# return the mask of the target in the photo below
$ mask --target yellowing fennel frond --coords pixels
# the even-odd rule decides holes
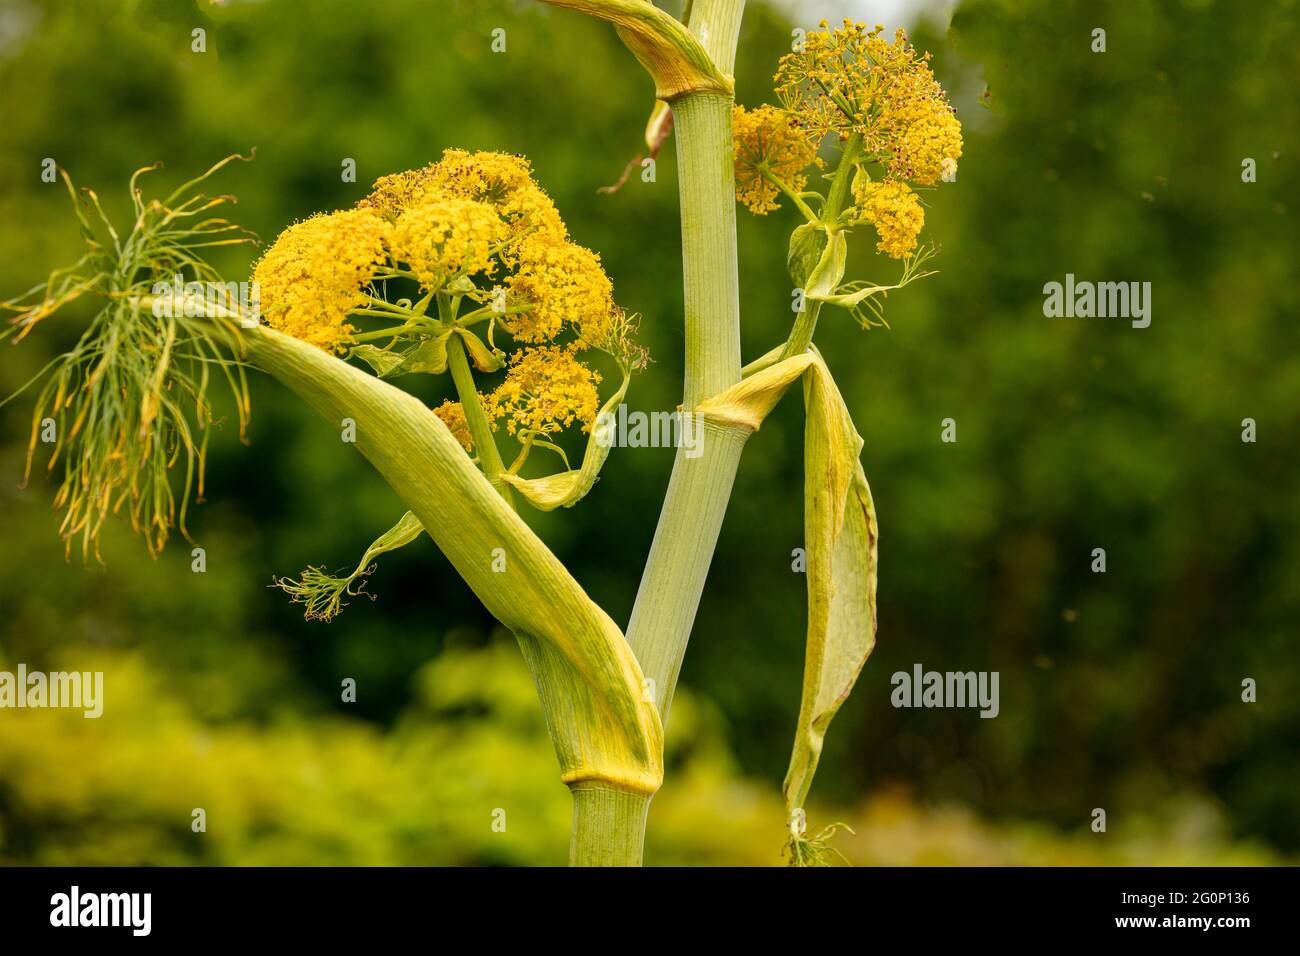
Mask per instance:
[[[828,725],[851,690],[875,643],[878,527],[871,495],[859,458],[863,442],[826,364],[817,352],[809,351],[766,367],[698,406],[706,419],[756,430],[790,385],[802,377],[806,415],[805,438],[805,542],[809,612],[802,700],[791,760],[784,786],[785,801],[792,818],[802,809],[813,780]],[[755,365],[780,353],[778,349]]]
[[[314,347],[261,326],[244,336],[250,358],[330,421],[355,421],[356,445],[392,487],[488,610],[517,636],[536,681],[565,782],[572,786],[589,785],[652,794],[662,781],[662,726],[654,704],[644,699],[642,672],[619,628],[584,592],[556,557],[504,501],[466,455],[449,430],[419,399]]]

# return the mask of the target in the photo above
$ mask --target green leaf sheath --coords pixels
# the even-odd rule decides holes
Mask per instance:
[[[646,0],[543,0],[551,5],[591,15],[612,23],[626,46],[650,74],[656,83],[656,98],[670,102],[690,92],[710,91],[731,95],[732,80],[717,68],[705,48],[683,24]]]
[[[738,385],[700,406],[707,419],[755,431],[792,383],[802,376],[806,415],[805,438],[805,542],[809,609],[805,665],[800,712],[784,791],[789,812],[802,808],[813,780],[827,726],[851,690],[875,642],[878,531],[873,502],[859,458],[863,444],[831,373],[815,349],[758,370]]]
[[[642,671],[617,626],[586,594],[550,550],[501,498],[437,417],[416,398],[309,345],[260,326],[244,337],[251,358],[334,425],[349,417],[356,423],[356,445],[410,509],[487,609],[517,636],[537,680],[565,782],[571,785],[587,783],[649,795],[662,781],[662,727],[656,708],[644,700]]]

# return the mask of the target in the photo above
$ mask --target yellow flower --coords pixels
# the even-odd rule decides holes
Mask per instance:
[[[564,346],[553,345],[527,348],[513,354],[505,381],[494,391],[485,397],[484,408],[489,418],[495,422],[507,418],[507,430],[512,436],[522,429],[543,434],[556,433],[576,421],[581,422],[583,431],[589,431],[599,410],[598,384],[602,377],[576,357],[577,345]]]
[[[429,169],[430,182],[453,194],[492,205],[510,228],[512,237],[529,232],[564,239],[567,231],[553,202],[533,179],[529,162],[525,157],[496,152],[481,151],[472,153],[458,149],[447,149],[440,161]]]
[[[432,185],[432,164],[419,169],[404,171],[383,176],[374,182],[371,193],[356,204],[360,208],[372,208],[390,218],[394,218],[423,198]]]
[[[877,250],[897,259],[907,258],[917,246],[917,237],[924,224],[924,213],[917,196],[907,184],[892,178],[877,182],[868,181],[854,185],[858,216],[874,225],[879,236]]]
[[[865,25],[846,20],[841,27],[809,33],[802,51],[784,55],[776,73],[777,94],[797,125],[815,139],[832,132],[843,139],[852,134],[862,135],[865,153],[879,157],[895,177],[930,186],[939,179],[946,165],[953,169],[962,151],[961,126],[929,65],[929,54],[919,55],[900,29],[891,43],[881,38],[882,26],[867,32]]]
[[[614,308],[612,284],[602,267],[599,255],[570,241],[547,234],[535,233],[523,238],[517,248],[517,272],[507,280],[509,291],[518,304],[527,305],[527,312],[508,316],[507,327],[513,336],[522,342],[539,343],[553,340],[566,323],[577,330],[580,337],[589,345],[603,341]]]
[[[314,215],[285,229],[254,267],[253,280],[258,286],[262,314],[270,327],[331,352],[340,352],[349,345],[354,328],[346,322],[348,314],[366,300],[365,288],[370,284],[378,266],[387,259],[386,246],[391,227],[388,222],[372,210],[361,209]]]
[[[438,289],[451,277],[458,274],[490,274],[494,266],[492,259],[494,248],[506,238],[506,227],[492,207],[484,203],[457,197],[435,189],[427,192],[398,216],[394,224],[391,241],[394,259],[407,264],[425,289]]]
[[[467,422],[462,403],[445,400],[434,412],[443,422],[467,452],[473,452],[473,440]]]
[[[418,169],[391,174],[376,180],[370,194],[358,203],[359,207],[376,209],[392,219],[424,201],[430,192],[437,191],[463,199],[484,203],[494,208],[506,225],[511,239],[531,232],[564,239],[567,231],[553,202],[533,179],[530,164],[526,158],[497,152],[470,152],[458,149],[447,149],[440,161]]]
[[[891,174],[922,185],[933,185],[947,172],[956,173],[956,160],[962,155],[962,139],[960,123],[950,108],[938,108],[932,103],[921,103],[907,111],[900,111],[897,122],[899,127],[895,148],[890,164]]]
[[[767,104],[751,111],[737,105],[733,111],[734,162],[737,199],[755,214],[764,215],[769,211],[781,208],[775,200],[781,190],[763,174],[767,171],[784,182],[790,190],[797,193],[803,190],[807,182],[804,170],[816,161],[816,145],[805,132],[794,125],[785,111]]]

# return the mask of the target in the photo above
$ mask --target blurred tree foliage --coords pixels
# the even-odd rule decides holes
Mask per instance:
[[[824,317],[818,339],[855,413],[883,528],[879,647],[829,737],[818,789],[860,833],[843,846],[859,862],[1265,862],[1300,849],[1297,808],[1300,364],[1295,350],[1298,38],[1294,3],[1258,3],[1248,15],[1208,0],[1156,3],[965,0],[947,29],[926,22],[912,34],[952,93],[967,133],[958,180],[926,195],[941,271],[888,303],[892,331],[861,332],[842,314]],[[107,712],[99,722],[60,712],[0,712],[0,860],[38,862],[371,863],[552,862],[562,859],[569,810],[525,672],[451,568],[426,541],[382,559],[371,590],[332,625],[307,625],[268,581],[310,563],[346,566],[403,508],[338,434],[269,381],[256,380],[250,446],[225,427],[213,442],[206,504],[192,512],[191,534],[207,551],[207,573],[195,576],[183,541],[154,563],[119,527],[106,540],[107,569],[65,563],[43,475],[18,490],[31,408],[21,398],[0,410],[0,667],[105,669]],[[216,188],[239,195],[238,219],[268,240],[293,219],[355,202],[377,175],[425,164],[450,146],[526,153],[580,242],[599,250],[656,361],[633,385],[633,408],[668,410],[680,400],[680,270],[673,149],[661,152],[656,180],[597,195],[638,151],[653,88],[605,26],[533,3],[321,0],[209,3],[0,0],[0,291],[15,294],[79,253],[64,190],[39,181],[40,161],[49,156],[124,217],[131,171],[159,159],[161,191],[235,150],[257,156],[222,173]],[[789,555],[801,542],[802,411],[790,400],[750,443],[683,673],[690,695],[674,710],[668,783],[652,809],[650,861],[774,863],[781,836],[778,790],[798,706],[805,594]],[[625,622],[672,461],[668,449],[616,452],[595,492],[574,510],[529,518],[599,603]],[[792,318],[783,254],[791,211],[740,220],[746,357],[782,339]],[[891,708],[889,676],[918,662],[937,670],[1000,671],[1001,716]],[[1042,317],[1042,285],[1065,277],[1153,283],[1153,324]],[[742,34],[736,84],[742,103],[772,101],[770,76],[792,25],[754,2]],[[0,356],[0,393],[27,382],[79,329],[73,313]],[[894,270],[859,242],[852,274],[886,279]],[[221,258],[230,279],[243,278],[255,252],[242,248]],[[1110,814],[1106,838],[1086,831],[1096,806]],[[209,809],[208,834],[190,834],[190,809]],[[1240,703],[1242,678],[1259,681],[1259,703]],[[944,417],[958,421],[957,444],[938,441]],[[358,681],[357,703],[339,701],[344,677]],[[1257,160],[1258,183],[1241,182],[1242,158]],[[1089,571],[1095,547],[1107,549],[1107,573]],[[507,834],[490,831],[494,807],[507,810]],[[1107,30],[1107,53],[1090,52],[1094,28]],[[1245,417],[1258,422],[1258,442],[1240,442]],[[197,27],[207,30],[207,53],[190,51]],[[496,27],[506,29],[506,52],[491,52]]]

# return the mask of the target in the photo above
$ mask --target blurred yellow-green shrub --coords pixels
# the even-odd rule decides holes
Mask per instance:
[[[0,863],[52,865],[489,865],[560,864],[566,859],[569,795],[560,783],[529,675],[512,643],[498,639],[485,647],[450,650],[417,671],[413,702],[388,733],[360,720],[328,715],[283,717],[267,723],[199,720],[176,688],[139,653],[78,651],[76,668],[105,672],[104,715],[94,720],[70,710],[10,710],[0,724]],[[1276,860],[1267,849],[1226,844],[1208,807],[1193,803],[1170,817],[1141,820],[1121,834],[1064,836],[1043,826],[988,824],[964,809],[925,810],[901,794],[885,791],[858,808],[816,811],[811,822],[845,819],[856,832],[839,836],[836,845],[856,864],[966,865],[1179,863],[1258,864]],[[777,787],[738,776],[716,714],[687,692],[676,701],[669,745],[670,781],[654,802],[647,858],[651,864],[767,865],[781,863],[783,812]],[[195,833],[193,810],[205,813],[205,829]]]

